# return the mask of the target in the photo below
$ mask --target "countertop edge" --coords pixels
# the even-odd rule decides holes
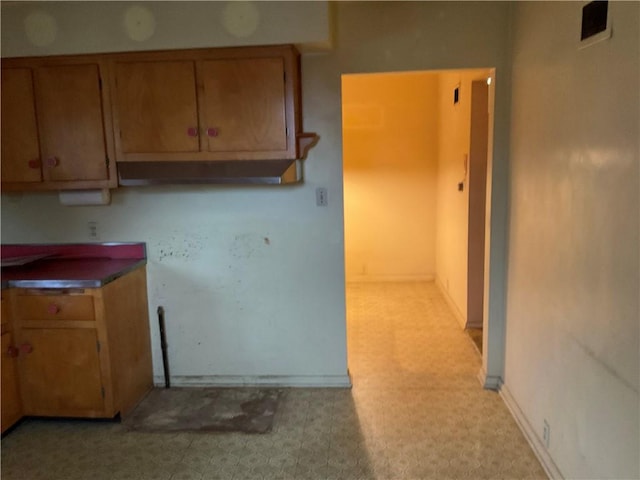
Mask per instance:
[[[141,266],[146,265],[148,259],[144,258],[135,261],[131,264],[121,269],[114,273],[99,279],[91,279],[79,280],[75,279],[59,280],[52,279],[42,280],[8,280],[3,283],[3,288],[48,288],[55,289],[88,288],[100,288],[136,269]]]

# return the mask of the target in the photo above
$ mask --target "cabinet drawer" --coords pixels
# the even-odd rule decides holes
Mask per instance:
[[[24,321],[37,320],[94,321],[94,310],[93,297],[88,295],[18,295],[16,298],[16,313],[19,319]]]

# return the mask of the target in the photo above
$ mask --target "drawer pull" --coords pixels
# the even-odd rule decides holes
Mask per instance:
[[[8,357],[13,358],[17,357],[19,354],[19,349],[14,346],[9,346],[7,350],[7,353]]]
[[[187,129],[187,133],[189,137],[197,137],[198,135],[198,129],[194,127],[190,127]]]
[[[20,351],[26,354],[28,354],[32,352],[33,350],[33,348],[31,344],[25,343],[20,346]]]
[[[29,168],[34,169],[39,169],[41,164],[39,159],[31,159],[33,160],[29,160],[28,163]]]
[[[51,305],[50,303],[47,309],[48,313],[54,315],[60,312],[60,307],[57,305],[52,303]]]
[[[53,156],[46,159],[46,165],[51,168],[58,166],[59,162],[57,157]]]
[[[218,137],[219,133],[219,132],[218,128],[208,128],[207,131],[207,135],[210,137]]]

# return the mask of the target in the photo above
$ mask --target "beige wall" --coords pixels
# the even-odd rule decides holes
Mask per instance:
[[[467,322],[467,267],[469,206],[468,165],[471,125],[471,81],[486,78],[491,74],[489,70],[466,71],[446,72],[439,75],[439,114],[437,202],[436,247],[436,278],[439,285],[446,293],[460,323],[464,327]],[[459,102],[454,105],[453,99],[456,86],[459,90]],[[463,183],[463,191],[458,190],[458,183]]]
[[[414,72],[359,75],[344,75],[342,80],[345,249],[346,281],[381,281],[432,280],[435,273],[435,213],[437,162],[438,74]]]
[[[525,2],[516,4],[513,29],[514,35],[513,100],[511,136],[511,201],[505,382],[504,393],[510,398],[540,453],[556,467],[553,473],[564,478],[615,479],[640,479],[640,309],[639,228],[640,120],[640,2],[608,2],[613,34],[611,39],[579,50],[581,2]],[[545,448],[542,441],[544,421],[550,426],[549,448]]]

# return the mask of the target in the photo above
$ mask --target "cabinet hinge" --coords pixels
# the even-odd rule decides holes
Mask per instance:
[[[102,78],[99,77],[98,82],[99,80],[99,89],[102,90]]]
[[[96,341],[96,346],[98,354],[99,353],[101,349],[101,346],[99,341]]]
[[[101,395],[104,400],[105,397],[105,390],[103,386],[101,386]]]
[[[289,132],[288,128],[285,128],[285,136],[287,137],[289,136]]]
[[[109,164],[109,158],[107,155],[105,158],[106,165],[108,168]]]

